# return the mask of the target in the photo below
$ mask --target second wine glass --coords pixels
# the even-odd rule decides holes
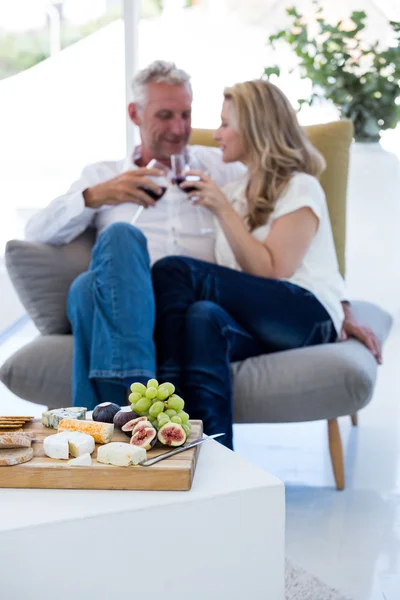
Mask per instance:
[[[155,182],[161,189],[161,193],[158,194],[149,188],[144,185],[142,186],[138,186],[138,189],[140,189],[147,193],[153,200],[157,201],[161,199],[165,192],[168,186],[168,168],[164,164],[160,162],[153,158],[146,166],[146,168],[151,169],[157,169],[163,172],[163,174],[158,176],[148,176],[148,178]],[[145,207],[141,206],[140,205],[131,221],[131,224],[134,225]]]

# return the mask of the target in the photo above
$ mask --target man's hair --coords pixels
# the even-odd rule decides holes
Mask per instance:
[[[145,106],[147,98],[147,85],[151,83],[166,83],[172,85],[181,85],[185,86],[192,96],[192,89],[189,74],[183,70],[176,67],[175,63],[159,60],[152,63],[147,67],[138,72],[132,81],[133,100],[141,109]]]

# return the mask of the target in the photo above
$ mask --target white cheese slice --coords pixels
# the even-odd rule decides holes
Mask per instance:
[[[98,448],[97,457],[97,461],[103,463],[118,466],[127,466],[140,464],[146,460],[147,456],[146,450],[133,445],[129,443],[117,442],[111,442]]]
[[[68,439],[65,435],[65,433],[60,433],[52,435],[46,437],[43,442],[43,447],[45,455],[49,457],[55,459],[69,459],[69,450]]]
[[[73,466],[91,466],[92,462],[91,455],[88,453],[85,454],[81,455],[76,458],[69,460],[67,464]]]
[[[70,454],[75,457],[81,456],[84,454],[91,454],[94,450],[95,446],[95,442],[93,437],[87,434],[80,432],[75,432],[65,431],[60,433],[48,436],[44,439],[43,446],[45,455],[51,458],[58,459],[68,459]]]

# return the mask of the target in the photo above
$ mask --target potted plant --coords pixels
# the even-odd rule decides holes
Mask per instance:
[[[354,125],[354,135],[356,142],[351,149],[348,195],[348,201],[353,215],[370,215],[370,223],[374,222],[373,216],[378,207],[389,216],[397,214],[400,191],[400,164],[396,154],[384,150],[379,142],[382,131],[395,128],[400,119],[400,23],[395,21],[387,22],[393,33],[393,44],[384,48],[380,42],[369,43],[365,38],[367,14],[363,11],[354,11],[349,18],[334,23],[326,22],[320,4],[316,1],[314,18],[309,22],[294,8],[286,9],[291,22],[289,27],[270,36],[269,44],[274,47],[282,41],[290,46],[297,57],[301,77],[311,80],[312,88],[311,96],[299,100],[300,106],[305,103],[312,105],[314,99],[323,97],[332,101],[339,111],[342,118],[351,119]],[[348,240],[348,251],[356,256],[359,251],[359,242],[351,233],[351,219]],[[264,70],[264,77],[281,74],[278,66],[271,66]],[[376,231],[372,228],[364,231],[366,239],[375,239]],[[399,144],[393,144],[393,149],[398,152]],[[370,252],[375,252],[376,248],[372,243]]]
[[[380,131],[388,129],[394,129],[400,120],[400,22],[393,21],[389,22],[393,32],[393,45],[383,49],[378,41],[369,44],[361,34],[366,26],[367,14],[363,11],[353,11],[349,19],[342,19],[333,24],[325,21],[320,3],[315,2],[315,19],[308,23],[294,6],[285,10],[292,22],[289,27],[270,36],[268,41],[270,46],[275,47],[278,40],[287,42],[298,58],[301,77],[311,79],[313,89],[309,98],[299,100],[300,105],[304,103],[312,104],[315,98],[323,97],[332,101],[339,110],[342,117],[353,120],[356,141],[365,142],[377,142],[380,138]],[[264,69],[264,76],[269,77],[273,74],[280,75],[280,67],[274,66]]]

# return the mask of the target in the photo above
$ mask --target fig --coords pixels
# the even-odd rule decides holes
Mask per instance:
[[[139,417],[135,412],[131,410],[131,408],[127,406],[120,410],[119,411],[119,412],[115,414],[113,421],[115,426],[121,429],[126,423]]]
[[[141,421],[137,423],[134,427],[132,431],[132,436],[137,431],[144,428],[150,428],[154,426],[147,420],[143,421]]]
[[[147,450],[151,449],[157,442],[157,433],[155,429],[151,426],[149,427],[145,427],[139,428],[134,431],[131,439],[129,444],[143,448]]]
[[[132,432],[132,431],[137,424],[142,421],[146,421],[147,423],[147,417],[143,416],[132,419],[131,419],[127,422],[121,427],[122,431],[127,432]]]
[[[182,425],[176,423],[168,422],[161,427],[158,432],[158,439],[163,445],[176,447],[184,444],[186,440],[187,436],[185,431]]]
[[[109,402],[105,402],[96,406],[93,410],[92,417],[93,421],[108,423],[113,423],[114,416],[122,409],[119,405]]]

